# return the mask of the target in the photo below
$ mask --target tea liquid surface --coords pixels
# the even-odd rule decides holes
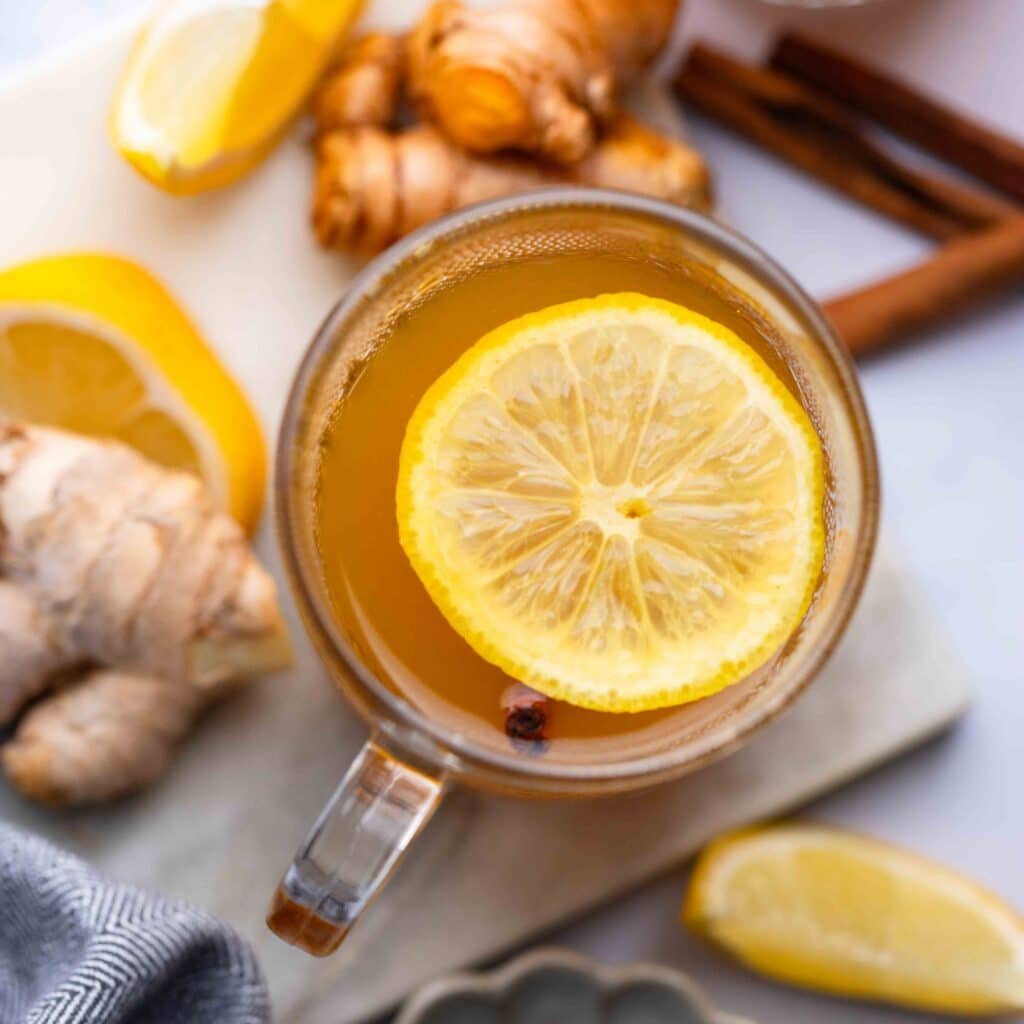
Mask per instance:
[[[322,443],[316,515],[322,572],[335,612],[358,655],[379,679],[444,726],[507,752],[513,747],[505,734],[501,695],[514,680],[479,656],[448,624],[413,571],[399,543],[395,504],[399,453],[408,420],[427,388],[467,349],[491,329],[521,315],[560,302],[612,292],[634,291],[674,301],[724,323],[760,353],[784,383],[797,395],[786,364],[736,302],[670,266],[598,255],[533,258],[485,270],[435,295],[400,320],[393,334],[368,362],[325,430]],[[717,697],[693,705],[630,714],[598,712],[558,702],[552,705],[547,732],[550,743],[546,756],[594,757],[623,748],[660,747],[675,734],[700,728],[701,704],[710,718]]]

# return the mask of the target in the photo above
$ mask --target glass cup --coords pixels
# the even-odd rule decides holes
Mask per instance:
[[[371,737],[335,792],[281,880],[267,922],[282,938],[317,956],[333,951],[433,813],[449,784],[462,783],[521,796],[591,797],[645,787],[690,772],[735,749],[786,708],[812,680],[841,637],[861,591],[875,542],[878,511],[877,461],[871,431],[851,359],[814,301],[771,259],[749,242],[704,216],[658,201],[610,191],[561,187],[493,201],[454,213],[409,236],[365,267],[315,337],[293,382],[280,434],[276,470],[277,517],[286,566],[306,627],[335,680],[370,727]],[[388,338],[402,314],[474,273],[508,260],[596,253],[666,265],[694,279],[754,322],[788,367],[821,439],[828,464],[826,561],[816,595],[801,626],[774,658],[750,677],[672,717],[673,728],[639,744],[627,735],[594,753],[535,758],[496,748],[424,714],[364,666],[332,608],[319,563],[314,527],[319,443],[332,412],[344,400],[361,367]]]

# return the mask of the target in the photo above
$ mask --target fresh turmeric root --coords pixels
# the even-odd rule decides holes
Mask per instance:
[[[29,797],[55,804],[76,804],[106,799],[134,791],[157,777],[200,710],[243,677],[284,667],[290,655],[271,577],[256,562],[237,523],[216,510],[198,478],[157,466],[122,444],[0,420],[0,724],[10,723],[27,703],[61,682],[69,685],[36,704],[23,718],[2,754],[3,767],[14,785]]]
[[[626,115],[619,115],[602,142],[586,159],[571,167],[558,168],[523,158],[473,156],[456,147],[434,126],[422,125],[397,133],[371,126],[331,131],[318,139],[313,218],[315,234],[322,245],[372,255],[414,229],[461,206],[548,185],[566,183],[622,189],[641,193],[699,209],[707,209],[710,201],[709,177],[703,159],[691,148],[653,132]]]
[[[425,119],[434,120],[461,148],[480,154],[511,148],[537,154],[561,164],[577,163],[595,146],[600,127],[614,116],[617,87],[636,77],[665,46],[681,0],[511,0],[491,9],[468,9],[458,0],[439,0],[428,9],[409,36],[409,66],[411,95]]]
[[[659,135],[622,112],[613,116],[596,147],[575,165],[563,166],[515,155],[481,156],[464,151],[437,126],[426,124],[394,132],[403,84],[403,44],[401,39],[376,32],[355,42],[322,84],[313,103],[317,130],[313,225],[322,245],[371,255],[434,218],[471,203],[552,184],[570,183],[634,191],[702,210],[710,206],[710,179],[705,163],[695,150],[676,140]]]

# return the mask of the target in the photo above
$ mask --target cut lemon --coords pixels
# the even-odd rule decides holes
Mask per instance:
[[[162,7],[142,34],[127,64],[112,111],[111,130],[116,148],[151,182],[172,193],[195,193],[220,186],[233,181],[257,164],[268,152],[307,97],[338,42],[360,11],[362,0],[177,0]]]
[[[142,268],[126,260],[101,253],[75,253],[41,259],[0,272],[0,414],[127,442],[161,464],[197,472],[203,477],[218,503],[250,530],[255,525],[263,501],[267,457],[261,428],[246,398],[167,291]]]
[[[1024,920],[992,894],[936,864],[869,838],[820,827],[789,825],[738,833],[714,842],[699,859],[683,911],[684,921],[697,932],[717,942],[753,968],[787,982],[824,991],[943,1012],[965,1014],[994,1013],[1024,1009]]]
[[[635,711],[692,701],[731,685],[770,657],[795,629],[808,607],[823,561],[823,453],[806,413],[757,354],[727,328],[683,307],[635,293],[569,302],[517,319],[488,334],[460,358],[425,394],[409,423],[401,454],[397,499],[400,540],[419,578],[450,623],[482,657],[549,696],[600,711]]]

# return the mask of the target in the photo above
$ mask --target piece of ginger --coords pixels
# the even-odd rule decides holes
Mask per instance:
[[[354,40],[344,48],[339,58],[328,72],[314,99],[313,111],[319,132],[363,125],[387,126],[395,121],[400,103],[405,77],[405,40],[400,36],[382,32],[371,32]]]
[[[710,181],[705,163],[696,151],[682,143],[661,136],[621,113],[591,154],[573,167],[556,167],[525,158],[473,156],[457,147],[433,125],[421,125],[398,132],[370,126],[341,129],[321,135],[317,142],[313,219],[315,234],[322,245],[372,255],[410,231],[450,211],[476,202],[562,182],[629,190],[705,211],[710,203]]]
[[[203,690],[151,676],[96,669],[81,674],[26,712],[13,739],[2,749],[5,774],[18,790],[35,800],[55,806],[80,805],[126,796],[154,782],[166,772],[176,748],[206,703]]]
[[[515,149],[537,154],[564,165],[578,162],[595,146],[600,127],[614,117],[617,87],[635,78],[665,46],[681,0],[510,0],[490,9],[468,8],[456,0],[439,0],[426,11],[409,36],[410,93],[425,119],[433,120],[461,148],[478,153]]]
[[[216,510],[202,483],[193,475],[156,466],[125,445],[0,419],[0,725],[11,721],[27,703],[59,681],[72,683],[32,707],[1,755],[8,777],[25,795],[52,803],[74,804],[119,796],[139,788],[157,776],[201,708],[244,677],[284,667],[291,657],[271,578],[257,563],[238,524]]]
[[[710,206],[710,176],[702,157],[685,143],[661,135],[620,111],[604,127],[596,145],[582,160],[568,166],[513,154],[483,155],[466,152],[436,125],[424,124],[399,130],[395,127],[409,61],[403,58],[404,39],[375,32],[350,44],[319,87],[313,107],[316,124],[316,169],[312,217],[315,232],[322,245],[371,255],[428,221],[467,204],[553,184],[568,183],[628,190],[703,210]],[[623,65],[642,66],[650,48],[622,38],[617,52]]]

